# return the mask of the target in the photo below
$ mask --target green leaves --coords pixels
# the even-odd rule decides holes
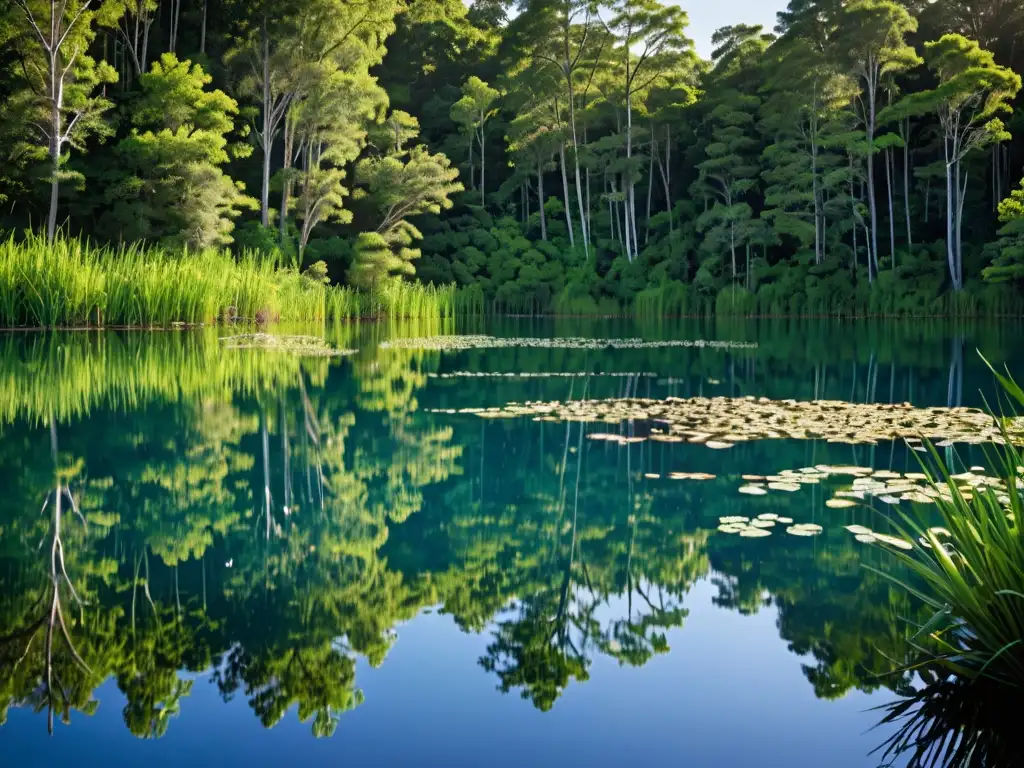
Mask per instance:
[[[238,104],[223,91],[206,89],[213,79],[199,66],[165,53],[140,80],[141,92],[132,120],[136,128],[117,145],[120,173],[107,191],[111,209],[106,213],[104,225],[134,238],[159,240],[167,244],[199,249],[232,243],[233,218],[255,203],[243,194],[244,187],[225,175],[222,168],[231,158],[228,136],[233,129]]]
[[[999,254],[993,261],[992,265],[984,270],[983,275],[986,280],[993,282],[1024,282],[1024,179],[1019,187],[999,205],[1000,220],[1004,225],[999,232]]]

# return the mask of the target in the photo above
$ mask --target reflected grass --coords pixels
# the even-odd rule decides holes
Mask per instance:
[[[256,349],[222,351],[213,329],[158,334],[122,332],[29,335],[0,335],[0,366],[6,373],[0,380],[0,424],[9,424],[21,418],[39,424],[53,417],[59,424],[86,416],[100,407],[125,412],[159,399],[210,398],[229,399],[234,394],[256,394],[296,380],[301,370],[314,382],[324,382],[330,362],[326,359],[308,359]]]

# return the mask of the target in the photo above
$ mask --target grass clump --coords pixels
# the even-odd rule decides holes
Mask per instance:
[[[902,514],[896,524],[913,544],[911,551],[895,553],[909,570],[910,580],[883,573],[926,604],[934,615],[915,631],[911,639],[912,655],[901,670],[916,670],[925,684],[884,707],[883,724],[899,726],[897,730],[880,748],[885,759],[910,753],[910,765],[939,765],[960,766],[1017,764],[1017,759],[1006,761],[1006,755],[1016,755],[1019,695],[1024,686],[1024,524],[1024,453],[1007,432],[1003,418],[1003,443],[989,452],[988,460],[1000,482],[984,486],[962,486],[957,476],[951,474],[933,447],[930,452],[949,491],[934,501],[943,526],[925,527],[914,514]],[[996,374],[1007,394],[1024,407],[1024,391],[1010,379]]]
[[[135,245],[117,247],[97,246],[76,238],[59,238],[50,244],[41,236],[29,234],[25,239],[8,238],[0,243],[0,328],[165,327],[178,324],[195,325],[220,321],[317,323],[372,318],[398,318],[421,317],[443,319],[455,316],[460,306],[454,286],[436,287],[393,280],[369,294],[325,284],[325,270],[304,272],[280,268],[272,261],[248,251],[237,258],[227,252],[213,249],[181,252]]]

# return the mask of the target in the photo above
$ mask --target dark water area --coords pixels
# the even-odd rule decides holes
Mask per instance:
[[[857,541],[846,525],[885,526],[877,508],[826,506],[853,478],[833,473],[796,489],[746,495],[744,477],[841,466],[906,473],[920,469],[921,453],[902,440],[838,441],[747,432],[728,449],[660,440],[658,423],[567,421],[551,417],[481,418],[479,410],[537,401],[731,397],[723,409],[741,414],[749,398],[948,408],[998,406],[997,389],[984,360],[1024,377],[1024,328],[1018,325],[906,321],[634,324],[623,321],[508,320],[459,332],[573,342],[440,350],[408,342],[443,329],[370,325],[328,331],[328,340],[355,353],[338,358],[300,357],[282,351],[223,349],[218,331],[0,336],[0,764],[93,765],[335,764],[416,765],[650,765],[670,761],[702,766],[877,766],[888,730],[873,730],[881,707],[916,685],[910,673],[893,673],[923,609],[881,574],[898,570],[891,550]],[[783,523],[758,538],[721,532],[721,517],[760,515],[819,527],[815,535],[789,535]],[[956,468],[986,465],[984,445],[958,445],[944,454]],[[729,345],[657,346],[656,341],[729,341]],[[612,348],[583,339],[619,339]]]

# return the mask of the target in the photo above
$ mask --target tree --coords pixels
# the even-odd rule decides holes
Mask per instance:
[[[755,160],[757,143],[749,134],[759,102],[757,98],[734,91],[720,95],[718,104],[709,117],[711,139],[705,150],[708,159],[698,165],[700,173],[699,185],[717,198],[716,204],[698,219],[698,230],[703,231],[713,230],[709,236],[715,243],[725,243],[730,253],[732,279],[737,277],[737,248],[743,244],[744,223],[750,219],[752,214],[751,206],[741,199],[756,187],[759,167]]]
[[[413,270],[410,262],[419,256],[419,251],[410,247],[414,241],[421,238],[421,233],[406,219],[426,213],[438,213],[453,206],[450,196],[464,189],[457,181],[458,172],[444,155],[432,154],[424,147],[418,145],[411,148],[405,157],[389,156],[369,158],[360,162],[357,171],[357,179],[361,185],[360,196],[367,198],[380,217],[380,223],[374,233],[366,233],[357,244],[355,261],[350,271],[350,281],[357,285],[374,285],[389,275],[397,273],[412,274]],[[383,254],[384,249],[398,248],[397,253]],[[403,263],[400,267],[395,258]]]
[[[348,191],[344,185],[347,165],[356,160],[366,143],[368,127],[386,104],[386,96],[374,79],[363,73],[355,75],[337,71],[310,89],[305,98],[296,108],[292,118],[299,138],[302,166],[296,177],[299,185],[298,217],[302,223],[299,239],[299,262],[315,227],[323,221],[334,220],[344,222],[351,221],[351,213],[344,210],[343,203]],[[408,122],[392,115],[389,121],[397,137],[389,139],[402,143],[410,138]],[[286,194],[291,180],[286,179]]]
[[[100,6],[97,19],[99,25],[114,29],[128,53],[135,77],[139,77],[147,70],[150,29],[155,20],[159,8],[158,0],[108,0]]]
[[[635,173],[631,166],[633,143],[633,99],[635,94],[644,92],[678,56],[684,54],[692,44],[684,35],[688,16],[676,5],[661,5],[657,0],[615,0],[610,5],[613,15],[608,24],[609,31],[615,35],[623,65],[623,96],[626,114],[625,142],[627,169],[625,194],[627,211],[625,237],[627,257],[632,260],[638,253],[635,200]]]
[[[117,152],[123,173],[107,194],[112,205],[108,228],[116,230],[118,239],[155,239],[174,246],[197,249],[232,243],[233,221],[244,207],[251,207],[256,202],[244,195],[244,186],[225,175],[222,168],[231,158],[248,155],[248,145],[229,145],[228,137],[234,130],[234,118],[238,112],[237,103],[222,91],[206,89],[213,80],[201,66],[167,53],[139,81],[141,89],[132,117],[134,128],[131,134],[118,144]]]
[[[300,20],[297,15],[286,14],[287,10],[296,11],[279,4],[272,9],[270,0],[261,0],[251,8],[250,28],[244,41],[229,53],[227,61],[239,71],[238,89],[242,94],[255,97],[260,101],[261,123],[253,132],[262,154],[262,177],[260,203],[261,225],[267,228],[270,223],[269,195],[272,171],[271,167],[273,148],[299,84],[301,66],[305,60],[297,32]]]
[[[918,65],[921,61],[912,47],[906,43],[905,36],[917,30],[917,22],[904,7],[893,0],[853,0],[840,18],[835,43],[839,57],[849,72],[859,83],[860,92],[853,102],[866,136],[867,191],[870,226],[868,246],[869,281],[878,274],[878,222],[874,168],[874,157],[877,150],[876,137],[879,110],[878,101],[884,78],[890,78]]]
[[[953,288],[959,290],[963,288],[962,220],[968,175],[962,168],[962,161],[973,151],[1011,138],[998,115],[1012,111],[1009,103],[1021,89],[1021,77],[1010,69],[997,65],[991,53],[980,48],[978,43],[957,34],[949,34],[936,41],[925,44],[925,58],[928,68],[934,72],[938,82],[936,89],[913,93],[894,109],[897,117],[913,114],[937,113],[943,133],[944,156],[946,175],[946,211],[947,261]]]
[[[564,99],[568,112],[568,136],[570,140],[578,211],[585,254],[589,257],[590,238],[589,215],[584,197],[580,163],[580,139],[577,123],[577,79],[581,76],[587,82],[583,86],[584,96],[589,88],[609,42],[607,34],[603,34],[596,21],[597,7],[591,0],[534,0],[522,15],[518,33],[524,38],[529,49],[529,56],[543,66],[549,65],[557,71],[564,84]]]
[[[95,36],[95,13],[92,0],[12,0],[14,7],[13,18],[28,40],[23,65],[27,87],[13,99],[11,112],[15,121],[25,130],[25,138],[14,148],[34,160],[47,162],[49,166],[50,198],[46,237],[52,242],[56,231],[60,181],[80,180],[81,176],[64,168],[66,148],[83,149],[88,136],[104,137],[111,133],[103,114],[113,105],[108,99],[93,93],[100,84],[116,82],[116,72],[105,62],[97,63],[86,54]]]
[[[697,165],[699,176],[693,189],[716,199],[716,203],[697,220],[698,230],[708,233],[707,246],[714,250],[724,245],[730,252],[732,280],[737,278],[737,248],[745,243],[746,224],[753,215],[751,205],[742,199],[758,185],[759,166],[758,157],[760,144],[756,136],[755,117],[762,102],[752,91],[756,88],[754,75],[759,71],[769,39],[764,37],[760,26],[739,25],[718,30],[714,36],[716,66],[709,75],[706,85],[708,90],[706,126],[709,135],[704,150],[705,159]]]
[[[481,205],[486,205],[485,170],[486,140],[485,128],[487,121],[499,111],[492,106],[499,96],[499,92],[477,77],[472,75],[462,86],[462,98],[451,107],[452,120],[464,126],[471,135],[470,142],[470,164],[472,176],[472,150],[474,137],[480,149],[480,183]]]
[[[1010,196],[999,205],[999,218],[1004,225],[999,232],[1000,237],[999,244],[1000,252],[993,261],[992,265],[984,270],[984,279],[993,282],[1012,282],[1020,284],[1024,281],[1024,181],[1022,181],[1020,187],[1012,192]]]

